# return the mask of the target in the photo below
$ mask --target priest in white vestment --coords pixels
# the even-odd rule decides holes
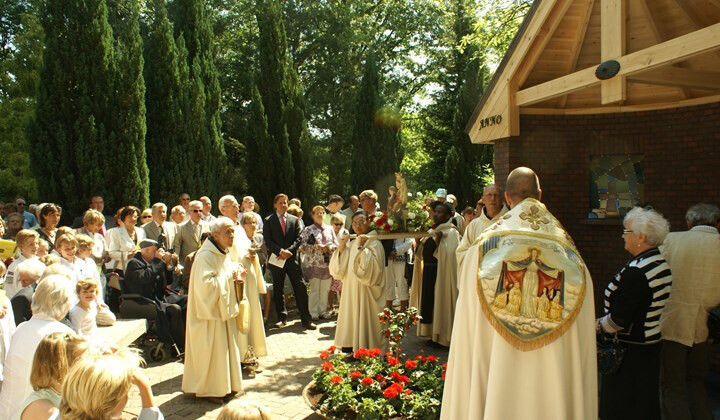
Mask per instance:
[[[489,184],[484,189],[481,200],[484,205],[479,215],[474,218],[466,227],[456,252],[458,267],[462,264],[466,253],[483,231],[502,217],[508,210],[503,203],[503,189],[499,186],[495,184]]]
[[[348,245],[349,234],[341,237],[338,248],[331,258],[329,267],[332,277],[341,280],[343,285],[334,343],[339,348],[351,348],[355,351],[361,348],[383,348],[385,341],[382,336],[382,326],[379,320],[379,314],[383,309],[385,302],[385,289],[384,276],[385,260],[384,249],[375,231],[368,233],[369,225],[367,213],[359,211],[353,215],[352,228],[359,236]]]
[[[257,253],[258,248],[253,241],[258,224],[256,213],[251,212],[239,213],[239,204],[233,195],[225,195],[219,201],[218,206],[223,216],[228,217],[236,223],[236,228],[233,246],[229,248],[228,253],[232,261],[241,264],[247,271],[244,286],[244,293],[247,299],[248,310],[247,331],[240,331],[239,337],[239,345],[242,359],[244,358],[248,349],[248,345],[252,346],[254,356],[261,357],[267,355],[266,337],[260,300],[260,294],[266,294],[266,289]]]
[[[220,403],[225,396],[242,391],[241,358],[238,339],[238,324],[236,319],[239,313],[239,303],[236,294],[235,282],[241,282],[244,269],[240,265],[233,263],[227,254],[234,241],[235,225],[231,218],[219,217],[212,225],[212,236],[205,241],[195,255],[190,276],[187,313],[186,354],[182,384],[182,390],[186,393],[193,393],[198,397]]]
[[[535,173],[528,168],[516,168],[508,177],[505,196],[512,210],[487,230],[468,251],[458,280],[459,294],[441,410],[441,419],[505,420],[511,419],[589,420],[598,418],[596,353],[592,280],[569,237],[562,227],[540,202],[541,190]],[[565,305],[560,319],[556,321],[532,320],[488,304],[486,296],[504,297],[502,286],[498,293],[485,285],[491,270],[501,271],[499,267],[486,264],[503,251],[510,257],[512,253],[527,254],[528,242],[542,242],[558,263],[570,272],[570,267],[576,267],[572,277],[563,278],[562,289]],[[517,322],[527,329],[537,325],[548,326],[548,334],[522,340],[522,330],[507,328],[506,321]],[[503,289],[516,290],[522,284],[514,283]],[[570,279],[575,281],[571,288]]]
[[[421,319],[418,325],[418,336],[430,337],[433,342],[446,346],[450,345],[453,322],[458,294],[457,289],[457,274],[456,251],[459,241],[459,233],[451,218],[452,209],[446,203],[434,202],[433,207],[433,220],[436,226],[428,231],[435,236],[422,239],[415,253],[416,257],[413,274],[412,291],[410,298],[410,306],[418,308]]]

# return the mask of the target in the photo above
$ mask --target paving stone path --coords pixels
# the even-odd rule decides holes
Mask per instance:
[[[335,329],[335,319],[319,322],[317,331],[303,330],[299,321],[290,322],[287,327],[280,329],[270,329],[267,340],[269,355],[260,359],[261,372],[257,373],[255,378],[243,378],[245,393],[238,398],[258,402],[269,408],[275,419],[320,419],[305,404],[302,397],[302,390],[310,382],[312,374],[320,365],[319,353],[332,345]],[[163,362],[149,364],[145,371],[150,380],[157,404],[167,419],[215,419],[222,406],[182,394],[181,387],[183,368],[182,363],[172,358]],[[403,350],[410,357],[422,352],[440,357],[442,361],[446,361],[448,350],[442,347],[428,346],[427,339],[411,334],[405,339]],[[124,418],[131,419],[136,417],[141,407],[139,395],[133,387]]]

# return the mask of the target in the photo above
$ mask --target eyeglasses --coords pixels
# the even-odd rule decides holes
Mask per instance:
[[[334,226],[342,226],[345,224],[341,223],[333,223]]]
[[[24,206],[27,204],[23,202],[20,202],[15,205],[20,206]]]
[[[625,234],[632,233],[636,233],[632,230],[626,229],[623,229],[623,235]]]

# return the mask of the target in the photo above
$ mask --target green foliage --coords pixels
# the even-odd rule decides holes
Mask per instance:
[[[355,123],[352,133],[352,156],[350,186],[352,191],[359,192],[366,189],[373,189],[377,192],[384,193],[390,185],[394,184],[394,172],[398,171],[401,157],[399,130],[401,122],[399,114],[385,106],[385,102],[381,96],[381,84],[379,70],[373,56],[369,55],[366,61],[364,74],[357,95],[355,110]]]
[[[288,67],[287,44],[281,10],[277,0],[257,0],[256,7],[256,16],[259,32],[258,48],[259,52],[259,70],[257,86],[262,99],[265,117],[267,121],[268,142],[266,147],[270,150],[270,160],[264,163],[274,169],[271,188],[268,194],[274,194],[282,192],[293,197],[296,193],[294,180],[295,174],[287,129],[286,110],[288,103],[288,78],[286,72]],[[258,188],[252,183],[250,188]]]
[[[60,0],[46,0],[42,20],[45,35],[45,46],[38,90],[35,118],[31,125],[30,146],[32,163],[39,183],[40,196],[43,201],[64,203],[68,214],[77,214],[86,208],[87,198],[92,193],[108,194],[106,169],[113,160],[106,149],[110,142],[112,126],[108,124],[112,116],[114,80],[116,65],[112,39],[112,32],[107,19],[107,8],[104,0],[89,0],[81,2],[67,2]],[[129,168],[114,167],[115,173],[120,174]],[[109,207],[117,203],[107,203]]]
[[[269,136],[268,129],[268,122],[260,93],[257,86],[252,86],[252,99],[250,108],[252,113],[249,125],[249,130],[246,143],[247,161],[248,165],[247,178],[248,183],[252,188],[255,200],[260,205],[261,209],[271,210],[274,194],[278,191],[276,182],[276,172],[279,168],[272,164],[271,157],[276,145]]]
[[[106,0],[108,7],[108,21],[113,32],[115,62],[109,111],[106,124],[110,131],[106,144],[100,144],[109,151],[107,165],[103,165],[106,194],[111,209],[130,204],[143,208],[149,207],[149,178],[145,145],[146,124],[145,115],[145,83],[143,75],[143,47],[139,25],[139,7],[138,0]],[[90,193],[82,196],[86,201]]]
[[[6,9],[8,21],[3,21],[0,41],[6,49],[8,40],[12,38],[13,49],[3,52],[0,61],[0,150],[3,150],[3,158],[0,162],[0,197],[4,200],[12,200],[18,195],[22,195],[28,200],[37,200],[38,196],[36,180],[30,164],[28,139],[26,129],[34,114],[36,93],[40,69],[42,65],[43,31],[39,20],[34,14],[22,13],[17,9]]]
[[[192,159],[189,146],[192,140],[188,136],[184,126],[183,109],[184,91],[186,87],[183,83],[182,74],[188,75],[187,60],[182,60],[173,36],[173,30],[169,19],[165,0],[153,0],[148,3],[150,19],[145,37],[144,52],[145,61],[144,74],[147,89],[145,98],[147,130],[146,140],[147,160],[150,169],[150,196],[153,201],[173,203],[178,194],[184,190],[187,172],[187,162]]]
[[[185,146],[192,157],[187,164],[187,170],[183,178],[185,190],[193,196],[206,195],[217,198],[222,188],[225,171],[226,159],[221,131],[220,107],[221,103],[221,91],[216,67],[214,61],[215,42],[212,27],[212,18],[204,0],[174,0],[172,9],[174,13],[174,27],[181,59],[186,59],[189,71],[187,76],[181,74],[181,80],[188,80],[182,85],[186,87],[183,109],[186,124],[184,128],[188,137]]]

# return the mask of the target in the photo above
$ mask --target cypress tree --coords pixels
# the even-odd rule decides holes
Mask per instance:
[[[315,203],[313,180],[313,167],[309,155],[310,143],[306,113],[306,106],[303,86],[299,79],[296,71],[290,62],[287,69],[288,78],[289,98],[285,117],[287,126],[289,147],[291,151],[293,166],[295,173],[295,187],[296,195],[304,202]]]
[[[106,126],[112,110],[111,93],[114,87],[115,64],[111,29],[108,23],[105,0],[91,0],[67,2],[63,0],[46,0],[42,14],[42,23],[45,34],[45,46],[34,121],[30,124],[31,159],[36,170],[40,195],[45,201],[62,203],[66,209],[65,214],[78,214],[86,209],[88,195],[95,193],[106,194],[110,191],[104,187],[114,179],[106,179],[105,165],[111,166],[113,161],[107,151],[111,127]],[[120,173],[127,168],[115,167],[116,173]]]
[[[148,4],[151,18],[144,48],[145,63],[144,74],[146,85],[146,107],[147,129],[146,142],[148,165],[151,169],[150,176],[150,195],[153,201],[172,203],[184,187],[183,183],[187,175],[187,162],[191,161],[191,155],[187,154],[185,142],[189,140],[184,129],[183,114],[184,85],[182,78],[188,73],[186,61],[181,60],[173,35],[172,26],[168,17],[165,0],[154,0]]]
[[[455,96],[452,101],[452,119],[448,121],[449,129],[449,143],[450,147],[445,162],[445,185],[450,192],[456,195],[458,202],[458,212],[464,206],[475,202],[476,190],[481,188],[479,183],[483,162],[491,161],[489,147],[473,145],[464,130],[466,124],[473,112],[477,99],[482,95],[484,78],[486,74],[486,70],[477,54],[477,47],[471,43],[463,51],[455,50],[453,55]],[[474,19],[468,12],[468,5],[463,1],[459,1],[456,5],[455,11],[454,30],[456,39],[459,44],[465,36],[471,33]]]
[[[375,189],[379,196],[383,197],[389,185],[394,183],[394,172],[398,170],[401,159],[399,129],[399,119],[396,114],[384,107],[384,102],[380,94],[380,83],[379,72],[374,58],[370,55],[366,61],[364,72],[357,96],[356,105],[356,119],[352,134],[353,156],[351,171],[351,189],[352,193],[358,193],[365,189]]]
[[[287,121],[285,115],[288,104],[288,83],[286,72],[288,66],[287,43],[281,8],[276,0],[257,0],[256,7],[256,15],[259,33],[258,44],[260,71],[258,77],[258,89],[261,97],[267,124],[269,148],[271,152],[268,164],[275,168],[271,193],[283,192],[291,196],[297,194],[294,180],[295,174],[287,127]],[[256,185],[250,184],[253,191],[257,190]]]
[[[201,0],[177,0],[173,3],[175,13],[174,30],[179,42],[182,37],[186,51],[185,57],[189,70],[188,84],[184,85],[189,87],[184,106],[186,123],[185,128],[189,136],[186,146],[193,159],[187,163],[192,167],[189,174],[197,174],[191,178],[186,176],[186,190],[192,195],[205,194],[216,197],[222,189],[222,176],[225,170],[225,154],[221,132],[220,106],[221,91],[214,59],[214,36],[205,1]]]
[[[248,157],[247,161],[248,167],[247,176],[248,184],[252,189],[256,202],[266,211],[272,208],[273,196],[280,191],[274,172],[278,169],[272,164],[271,155],[276,154],[277,145],[269,139],[268,124],[261,96],[257,86],[253,85],[251,92],[252,96],[250,108],[251,113],[249,123],[248,136],[245,143]]]
[[[110,204],[116,207],[129,204],[144,208],[149,206],[149,178],[145,147],[146,122],[145,117],[145,83],[143,75],[143,48],[139,24],[139,6],[137,0],[106,0],[108,7],[108,20],[113,31],[115,41],[114,45],[116,65],[114,67],[113,87],[111,100],[112,112],[108,116],[107,126],[111,128],[107,146],[110,153],[110,160],[105,167],[105,179],[111,183],[106,186],[109,190]]]

